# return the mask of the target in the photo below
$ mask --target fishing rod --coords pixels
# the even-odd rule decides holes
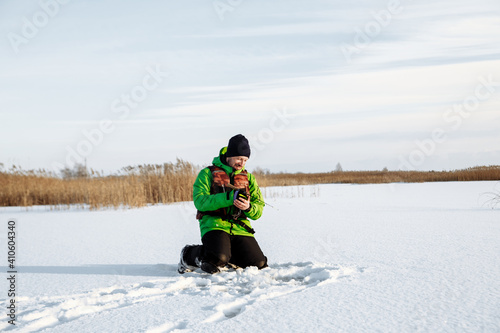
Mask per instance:
[[[278,209],[262,200],[261,200],[257,198],[252,198],[249,193],[247,193],[245,188],[239,188],[231,184],[226,184],[225,186],[231,189],[239,191],[243,191],[246,195],[248,197],[253,200],[264,204],[274,209],[278,210]]]

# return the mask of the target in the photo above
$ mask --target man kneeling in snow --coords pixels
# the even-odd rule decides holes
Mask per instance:
[[[190,272],[199,267],[207,273],[218,273],[222,267],[231,264],[240,267],[256,266],[260,269],[267,266],[267,260],[253,235],[254,231],[248,219],[256,220],[261,217],[264,205],[262,195],[254,176],[247,172],[244,167],[250,156],[250,147],[247,139],[243,135],[239,134],[229,140],[228,146],[221,149],[219,155],[213,159],[213,165],[200,171],[193,187],[193,198],[195,206],[198,210],[197,215],[199,222],[202,240],[202,245],[187,245],[182,249],[180,261],[178,265],[178,272],[182,274],[186,272]]]

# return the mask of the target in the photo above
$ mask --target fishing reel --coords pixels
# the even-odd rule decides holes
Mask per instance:
[[[237,199],[241,198],[245,200],[247,200],[249,199],[249,195],[246,191],[245,189],[237,189],[236,191],[235,189],[233,200],[237,200]]]

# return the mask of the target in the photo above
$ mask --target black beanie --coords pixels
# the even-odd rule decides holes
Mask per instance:
[[[250,147],[248,141],[243,135],[239,134],[234,136],[229,140],[229,141],[227,149],[226,157],[243,156],[250,157]]]

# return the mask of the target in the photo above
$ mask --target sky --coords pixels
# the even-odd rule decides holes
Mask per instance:
[[[107,0],[99,1],[57,0],[23,1],[3,0],[0,4],[0,162],[7,168],[15,164],[25,169],[57,170],[84,162],[92,169],[112,172],[130,165],[172,162],[179,158],[201,166],[208,165],[233,135],[241,133],[249,139],[253,151],[246,167],[250,170],[260,167],[276,172],[325,172],[334,170],[338,163],[346,170],[449,170],[500,163],[500,3],[496,0],[466,0],[312,1],[215,0],[211,1]]]

